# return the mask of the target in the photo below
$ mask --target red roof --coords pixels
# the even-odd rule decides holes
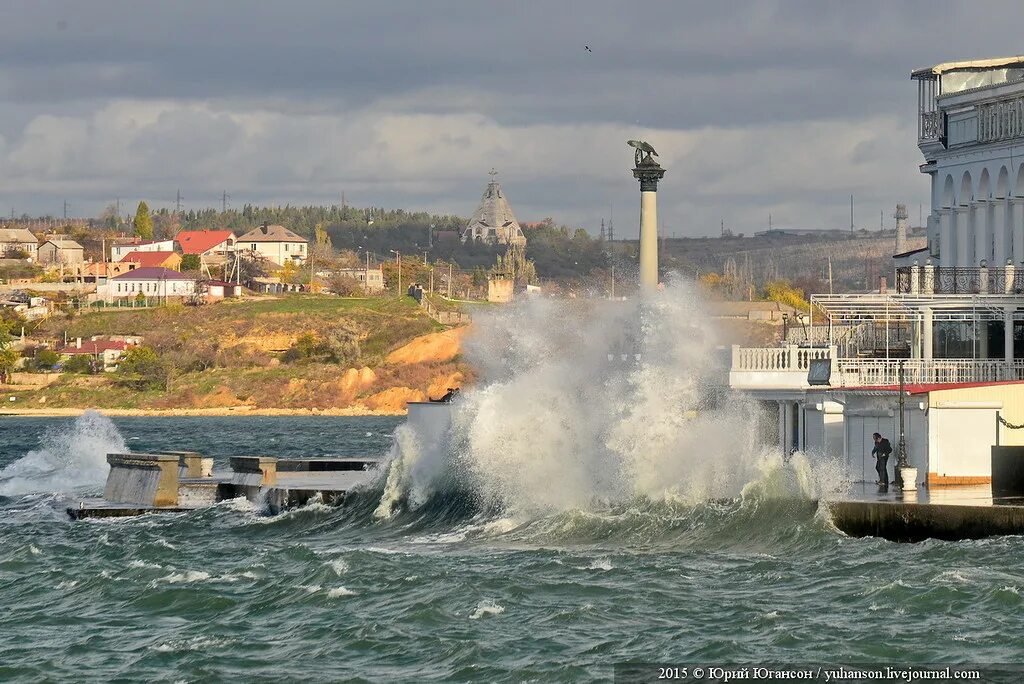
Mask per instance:
[[[127,254],[121,261],[138,263],[142,267],[158,267],[163,266],[167,259],[175,254],[175,252],[161,251],[154,251],[150,252],[140,251],[134,251]]]
[[[74,344],[70,344],[60,350],[61,354],[69,355],[78,354],[96,354],[104,352],[108,350],[114,350],[125,351],[130,345],[125,341],[91,340],[83,340],[80,348]]]
[[[175,240],[181,248],[184,254],[202,254],[224,243],[234,237],[233,232],[225,230],[203,230],[201,231],[181,231],[175,236]]]

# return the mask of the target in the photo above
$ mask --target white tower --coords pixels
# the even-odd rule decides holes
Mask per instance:
[[[908,217],[905,204],[897,204],[894,216],[896,220],[895,239],[895,250],[894,254],[902,254],[906,252],[907,235],[908,229],[907,223]]]

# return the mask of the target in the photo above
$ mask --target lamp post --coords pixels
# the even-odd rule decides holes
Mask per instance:
[[[783,335],[783,342],[784,344],[788,342],[788,330],[789,314],[785,312],[782,315],[784,328]]]
[[[898,366],[899,378],[899,438],[897,448],[897,459],[894,476],[894,485],[902,489],[904,485],[902,478],[902,469],[909,467],[907,460],[905,437],[905,361],[901,359]]]
[[[394,250],[388,250],[392,253],[396,255],[396,259],[398,268],[398,297],[401,298],[402,296],[401,273],[401,255],[398,251]]]

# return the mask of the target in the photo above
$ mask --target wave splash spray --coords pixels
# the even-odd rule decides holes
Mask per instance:
[[[106,459],[108,453],[128,450],[122,436],[111,420],[94,411],[87,411],[70,424],[47,432],[42,438],[40,447],[0,470],[0,495],[9,496],[36,493],[70,492],[81,488],[101,486],[105,480],[108,470]]]
[[[743,496],[812,496],[819,482],[804,458],[785,465],[778,450],[764,447],[758,437],[758,410],[752,402],[723,394],[725,372],[715,330],[701,306],[699,292],[692,284],[677,280],[662,291],[626,302],[527,298],[477,320],[466,350],[468,360],[479,370],[480,382],[453,402],[452,426],[444,440],[426,439],[408,424],[397,431],[391,466],[376,516],[389,517],[404,505],[415,509],[437,494],[468,491],[482,507],[500,510],[507,515],[533,517],[573,510],[593,510],[636,499],[690,503]]]

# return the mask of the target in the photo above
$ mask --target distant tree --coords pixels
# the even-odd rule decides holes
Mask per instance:
[[[0,382],[6,383],[17,366],[19,358],[19,354],[13,347],[13,338],[10,332],[10,324],[4,320],[0,320]]]
[[[190,272],[199,271],[202,266],[200,256],[197,254],[186,254],[182,256],[180,267],[183,272]]]
[[[134,229],[136,235],[145,240],[152,240],[154,233],[153,221],[149,211],[148,204],[144,201],[140,201],[134,219]]]
[[[157,239],[172,239],[181,229],[181,221],[178,214],[171,212],[166,209],[161,209],[152,214],[154,226],[154,237]]]
[[[84,354],[77,354],[72,356],[61,365],[61,370],[66,373],[91,374],[96,372],[95,361],[90,355]]]
[[[166,388],[170,374],[169,365],[164,362],[153,348],[146,346],[138,346],[130,349],[123,355],[118,365],[118,376],[120,383],[139,390]]]
[[[113,204],[108,204],[101,213],[99,219],[100,223],[105,227],[112,230],[118,229],[120,224],[120,217],[117,212],[117,207]]]
[[[60,356],[54,351],[47,349],[42,349],[37,352],[34,361],[34,365],[37,369],[46,370],[51,370],[60,363]]]
[[[339,296],[357,296],[363,294],[362,288],[358,280],[351,276],[340,273],[336,273],[331,275],[327,282],[328,289]]]

